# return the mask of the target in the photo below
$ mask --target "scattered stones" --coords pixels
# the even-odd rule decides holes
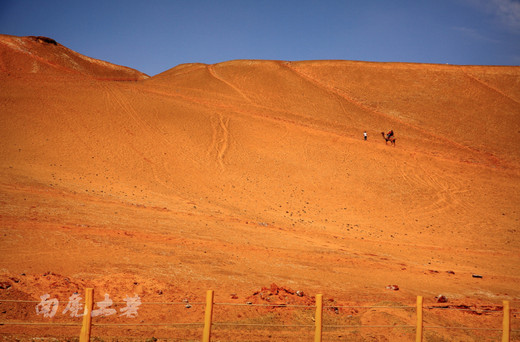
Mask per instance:
[[[386,286],[386,289],[390,290],[397,291],[399,290],[399,286],[397,285],[390,285]]]
[[[184,301],[182,302],[186,303],[185,308],[189,309],[190,308],[192,307],[190,303],[189,305],[189,300],[186,298],[182,300]]]
[[[0,282],[0,289],[9,289],[12,285],[8,282]]]
[[[339,308],[335,307],[332,307],[331,309],[335,314],[339,314]]]
[[[262,287],[259,291],[255,291],[252,296],[247,297],[246,299],[255,304],[264,303],[270,303],[278,307],[283,306],[288,304],[311,305],[315,303],[314,297],[310,297],[300,290],[296,291],[292,289],[287,287],[279,286],[273,283],[268,287]]]
[[[53,39],[47,37],[41,36],[28,36],[33,40],[39,42],[37,43],[45,44],[58,45],[58,43]]]
[[[444,303],[448,302],[448,300],[446,296],[442,295],[437,295],[439,296],[435,297],[437,303]]]

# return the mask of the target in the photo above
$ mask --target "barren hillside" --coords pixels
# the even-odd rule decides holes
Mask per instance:
[[[337,300],[414,302],[416,294],[432,299],[441,293],[454,301],[495,301],[519,299],[520,249],[520,67],[465,66],[337,61],[286,62],[238,60],[213,65],[183,64],[150,78],[135,70],[84,57],[60,45],[32,38],[0,36],[0,185],[1,281],[11,286],[0,291],[0,298],[39,300],[40,294],[51,293],[65,301],[71,293],[92,286],[99,295],[112,292],[114,297],[137,293],[145,301],[203,298],[205,289],[215,289],[217,300],[243,302],[257,290],[273,283],[311,294],[322,293]],[[386,144],[380,132],[395,131],[396,145]],[[398,284],[399,292],[386,289],[388,284]]]
[[[40,36],[19,37],[4,35],[0,35],[0,71],[9,75],[33,74],[46,75],[47,77],[86,76],[98,79],[126,81],[141,80],[148,78],[148,76],[140,72],[130,68],[87,57],[65,47],[51,38]]]

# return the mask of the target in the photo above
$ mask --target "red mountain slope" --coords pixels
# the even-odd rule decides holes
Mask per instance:
[[[415,306],[415,297],[422,294],[429,306],[441,292],[454,305],[497,307],[502,301],[519,299],[520,264],[518,227],[520,220],[520,67],[490,67],[332,61],[295,62],[238,60],[213,65],[183,64],[150,78],[129,69],[87,59],[53,42],[3,36],[0,42],[0,251],[0,283],[11,290],[0,290],[0,299],[37,300],[46,292],[65,302],[74,291],[94,286],[98,302],[108,292],[115,301],[137,293],[144,302],[203,302],[206,289],[216,289],[216,302],[312,303],[314,293],[324,293],[330,305],[349,306],[386,303]],[[329,322],[375,325],[415,325],[415,316],[404,308],[383,311],[341,309],[327,312]],[[275,315],[272,308],[241,312],[236,306],[218,311],[219,322],[249,323],[264,320],[278,324],[302,323],[296,308]],[[491,315],[430,311],[424,318],[428,326],[459,324],[497,329]],[[414,331],[363,329],[342,334],[348,340],[413,340]],[[162,315],[144,304],[138,319],[148,323],[171,319],[198,323],[202,308]],[[435,330],[430,337],[440,340],[485,340],[484,332]],[[26,311],[5,310],[0,320],[44,320],[30,306]],[[386,145],[380,133],[392,129],[396,132],[396,146]],[[199,339],[196,330],[176,330],[176,338]],[[305,332],[293,331],[285,340],[307,340]],[[131,331],[138,336],[152,336],[143,326]],[[124,336],[128,331],[102,331],[111,336]],[[2,327],[16,334],[26,333],[22,328]],[[235,328],[221,339],[235,339]],[[389,291],[386,286],[396,284],[400,291]],[[111,322],[129,323],[122,318],[107,319]],[[330,330],[330,341],[340,334]],[[290,295],[300,289],[306,296]]]

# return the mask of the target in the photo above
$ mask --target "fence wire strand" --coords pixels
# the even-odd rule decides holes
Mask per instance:
[[[97,326],[101,327],[120,326],[193,326],[195,325],[202,326],[205,324],[196,322],[194,323],[134,323],[136,324],[128,323],[93,323],[90,325],[94,327]]]
[[[203,322],[187,323],[97,323],[92,322],[91,327],[126,327],[137,326],[150,327],[154,326],[163,327],[175,327],[204,326]],[[273,324],[251,323],[212,322],[211,325],[215,327],[228,327],[239,326],[262,327],[297,328],[313,328],[316,324]],[[240,306],[255,307],[278,308],[295,308],[316,309],[316,305],[278,304],[234,303],[227,303],[213,303],[214,306]],[[375,306],[357,305],[325,305],[321,309],[417,309],[417,306],[403,305],[395,306],[373,305]],[[495,310],[489,309],[482,309],[467,307],[462,308],[442,306],[424,306],[424,309],[431,310],[447,310],[465,312],[474,312],[478,314],[487,313],[503,313],[503,306],[497,306]],[[63,326],[78,327],[83,325],[80,322],[76,323],[61,322],[0,322],[0,326],[18,325],[23,326]],[[416,325],[345,325],[337,324],[329,325],[323,324],[322,328],[416,328]],[[443,329],[464,330],[487,331],[502,331],[502,329],[494,328],[471,327],[457,326],[446,326],[424,325],[423,329]],[[141,305],[207,305],[203,302],[190,302],[186,300],[182,302],[142,302]],[[0,304],[5,303],[41,303],[41,301],[33,300],[22,300],[0,299]],[[520,313],[520,309],[511,309],[510,312],[513,315]],[[126,302],[112,302],[116,305],[122,305],[127,304]],[[516,333],[520,332],[520,329],[511,329],[510,331]],[[59,304],[68,303],[68,301],[58,301]],[[513,300],[512,303],[517,303],[517,300]],[[80,305],[86,305],[83,301]],[[510,317],[513,319],[517,317]]]
[[[215,322],[217,323],[212,323],[212,325],[217,326],[247,326],[268,327],[315,327],[315,325],[309,324],[310,325],[306,325],[300,324],[302,325],[286,324],[271,324],[251,323],[233,323]]]
[[[413,325],[323,325],[323,328],[331,327],[332,328],[411,328],[409,327],[414,328],[417,326]]]
[[[54,326],[80,326],[83,324],[79,323],[64,323],[54,322],[50,323],[44,322],[0,322],[0,326],[5,325],[35,325]]]
[[[502,329],[492,328],[484,328],[466,327],[460,326],[456,327],[436,326],[423,326],[423,328],[428,329],[451,329],[470,330],[476,330],[495,331],[502,331]]]

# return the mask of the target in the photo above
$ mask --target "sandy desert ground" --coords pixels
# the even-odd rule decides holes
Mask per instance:
[[[166,322],[202,323],[206,290],[215,290],[215,303],[289,304],[288,307],[234,305],[215,306],[214,321],[222,323],[312,325],[312,311],[291,304],[314,305],[315,293],[325,295],[325,324],[396,325],[396,328],[325,328],[324,341],[414,341],[415,305],[416,295],[424,296],[425,306],[439,305],[434,298],[442,293],[448,300],[444,307],[468,310],[426,310],[425,325],[501,329],[501,301],[511,301],[513,330],[520,330],[520,67],[466,66],[340,61],[300,61],[237,60],[212,65],[184,63],[151,78],[136,70],[85,57],[49,39],[0,35],[0,322],[82,322],[63,313],[70,296],[94,287],[96,303],[106,294],[121,306],[127,296],[139,296],[142,303],[136,319],[117,315],[96,318],[95,323],[148,324]],[[312,341],[313,327],[268,327],[224,324],[214,328],[214,341]],[[142,339],[201,340],[201,325],[93,327],[92,334],[104,340]],[[37,337],[71,339],[79,335],[79,326],[11,325],[0,325],[0,336],[4,341]],[[425,341],[494,341],[500,338],[500,330],[425,329]],[[45,293],[61,301],[58,313],[52,318],[36,314],[37,304]],[[380,132],[395,131],[396,145],[386,144]],[[513,340],[520,340],[520,333],[513,331]],[[148,304],[174,302],[180,305]]]

